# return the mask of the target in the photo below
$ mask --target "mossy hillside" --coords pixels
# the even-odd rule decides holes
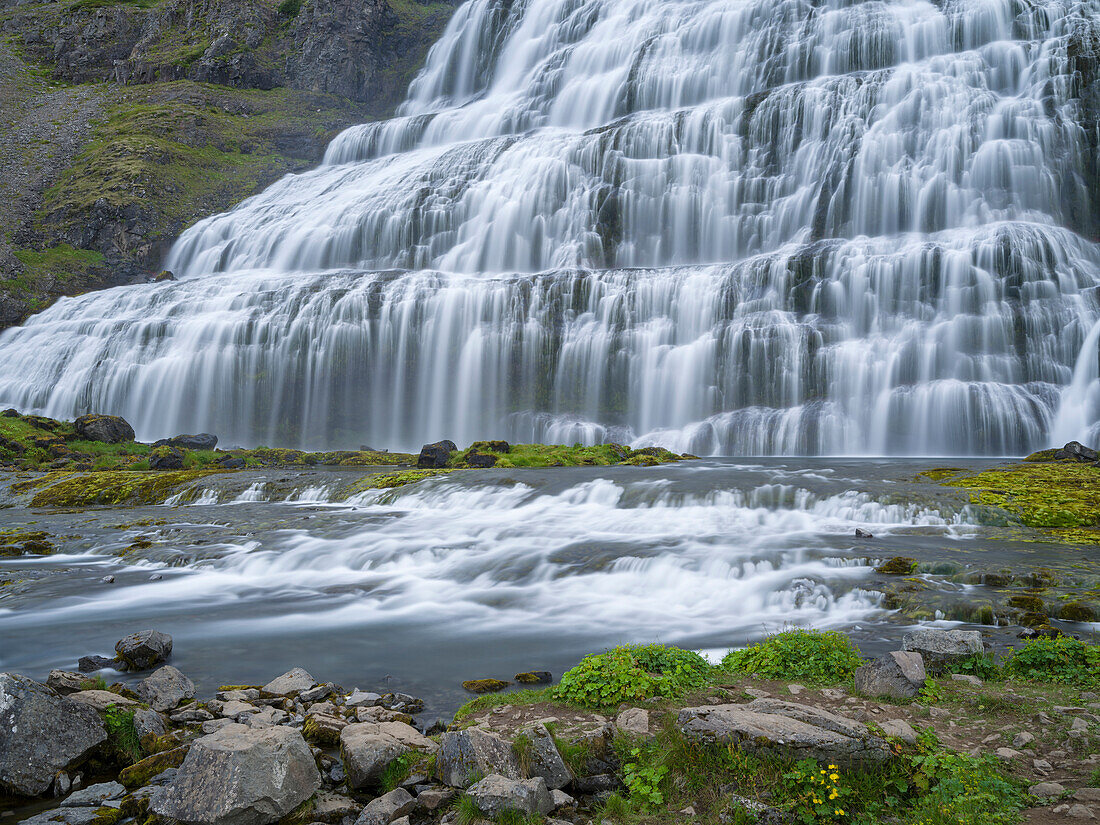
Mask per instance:
[[[48,484],[36,492],[30,502],[31,507],[80,507],[100,505],[145,505],[162,503],[175,492],[216,471],[206,470],[189,470],[162,472],[151,472],[114,470],[94,473],[74,473]]]
[[[637,450],[617,444],[604,444],[591,446],[573,445],[516,444],[508,446],[508,450],[494,449],[495,445],[503,442],[476,442],[469,447],[453,453],[449,462],[452,467],[469,466],[470,455],[492,456],[496,459],[495,468],[538,468],[568,466],[610,466],[617,465],[640,466],[653,466],[693,457],[678,455],[662,448],[645,448]]]

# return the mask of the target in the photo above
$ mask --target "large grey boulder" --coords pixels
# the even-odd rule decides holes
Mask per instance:
[[[476,728],[443,733],[436,756],[436,773],[439,780],[450,787],[468,788],[476,778],[496,774],[512,779],[519,779],[521,775],[517,758],[510,742],[495,734]]]
[[[168,711],[173,709],[182,701],[194,698],[195,690],[193,682],[175,667],[166,664],[138,683],[137,690],[139,697],[157,711]]]
[[[100,415],[90,414],[78,417],[74,422],[74,427],[78,436],[83,440],[110,443],[117,443],[135,440],[135,431],[122,417],[110,415]]]
[[[340,750],[349,787],[356,789],[376,785],[386,767],[399,757],[413,750],[432,752],[437,748],[436,743],[421,734],[409,725],[401,722],[388,722],[378,723],[366,722],[346,725],[339,733]]]
[[[98,745],[106,740],[106,732],[100,717],[91,707],[75,702],[28,678],[14,674],[0,673],[0,788],[16,795],[31,797],[41,795],[49,788],[57,773],[75,767]]]
[[[861,723],[814,707],[771,699],[759,699],[747,704],[732,704],[685,708],[678,713],[677,725],[684,735],[693,741],[736,745],[742,750],[755,754],[797,760],[808,758],[844,766],[866,765],[884,762],[891,753],[886,742],[873,734]]]
[[[125,637],[116,643],[115,649],[119,659],[131,670],[145,670],[166,660],[172,652],[172,636],[155,630],[143,630]]]
[[[902,642],[903,651],[917,652],[921,655],[926,667],[934,673],[940,672],[946,665],[985,651],[980,631],[947,630],[928,628],[922,628],[905,635]]]
[[[416,806],[416,800],[406,789],[398,788],[373,800],[366,805],[355,821],[355,825],[387,825],[395,820],[412,812]]]
[[[293,668],[293,669],[272,680],[262,688],[262,692],[268,694],[276,696],[288,696],[308,690],[316,685],[316,681],[308,672],[301,668]]]
[[[189,825],[270,825],[288,814],[318,790],[321,778],[309,747],[298,730],[285,727],[252,728],[231,723],[212,734],[195,740],[172,781],[152,798],[150,808],[155,814]]]
[[[540,777],[524,780],[518,780],[496,774],[492,774],[467,788],[467,794],[482,812],[495,819],[506,812],[520,812],[528,816],[539,814],[544,815],[550,813],[554,807],[552,799],[544,781]]]
[[[536,724],[521,731],[530,741],[529,747],[519,754],[520,767],[528,778],[543,778],[548,789],[553,790],[562,788],[572,783],[575,777],[558,750],[551,735],[544,725]]]
[[[917,697],[927,678],[922,658],[919,653],[912,652],[895,651],[877,658],[857,669],[853,675],[856,692],[868,697],[886,697],[900,699]]]

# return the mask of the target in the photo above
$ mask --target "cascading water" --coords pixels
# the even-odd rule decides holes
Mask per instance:
[[[333,142],[319,170],[286,178],[234,210],[195,225],[176,243],[167,266],[183,277],[178,283],[121,288],[61,302],[0,338],[0,402],[61,417],[93,410],[123,414],[144,438],[198,430],[218,432],[224,443],[416,447],[429,440],[635,441],[701,453],[1010,454],[1100,433],[1097,333],[1100,311],[1099,101],[1100,5],[1096,0],[823,0],[471,0],[459,9],[395,119],[351,128]]]

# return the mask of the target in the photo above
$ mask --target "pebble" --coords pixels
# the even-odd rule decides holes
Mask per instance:
[[[806,689],[803,685],[794,683],[787,686],[787,689],[791,695],[798,695],[804,692]]]
[[[966,683],[976,687],[980,687],[984,684],[983,680],[978,677],[968,674],[951,674],[951,680],[955,682]]]

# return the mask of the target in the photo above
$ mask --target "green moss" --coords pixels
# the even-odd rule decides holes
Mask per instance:
[[[893,557],[874,569],[877,573],[888,575],[908,575],[916,571],[917,563],[915,559],[906,557]]]
[[[1095,621],[1096,613],[1093,608],[1080,602],[1070,602],[1061,606],[1058,610],[1058,618],[1065,621],[1076,622],[1091,622]]]
[[[332,728],[319,724],[313,717],[307,717],[302,728],[302,733],[306,740],[321,747],[333,747],[339,742],[340,732]]]
[[[498,692],[508,687],[510,683],[502,680],[491,678],[483,678],[481,679],[469,680],[462,682],[462,688],[470,692],[480,694]]]
[[[527,444],[508,445],[506,450],[493,447],[503,442],[477,442],[468,448],[454,453],[450,462],[453,467],[469,466],[468,459],[472,454],[493,456],[496,460],[495,468],[538,468],[568,466],[607,466],[623,464],[649,466],[679,461],[685,458],[662,448],[646,448],[635,450],[618,444],[603,444],[586,447],[579,445],[568,446],[563,445]]]
[[[154,473],[137,471],[111,471],[71,474],[37,492],[31,501],[31,507],[76,507],[98,505],[115,505],[160,504],[180,487],[212,474],[207,470],[183,470]]]
[[[0,533],[0,557],[15,557],[25,555],[52,555],[56,550],[54,544],[49,541],[50,534],[43,531],[30,531],[26,532],[12,532]]]
[[[918,474],[918,477],[922,477],[934,481],[942,481],[965,472],[958,468],[935,468],[930,470],[924,471]]]
[[[120,808],[100,807],[95,812],[95,816],[88,825],[114,825],[122,819],[124,815]]]
[[[1007,603],[1010,607],[1032,612],[1045,613],[1046,608],[1043,599],[1032,594],[1014,594],[1008,598]]]
[[[143,787],[151,779],[165,770],[172,768],[177,768],[182,764],[189,747],[178,747],[171,750],[160,752],[145,758],[122,770],[119,775],[119,782],[128,788]]]

